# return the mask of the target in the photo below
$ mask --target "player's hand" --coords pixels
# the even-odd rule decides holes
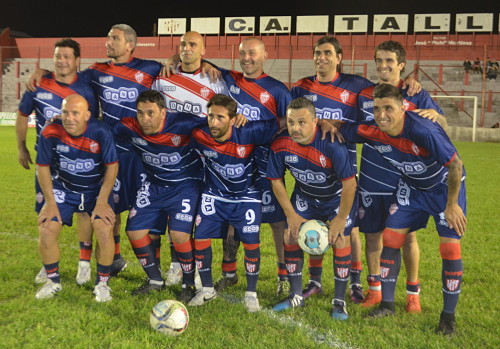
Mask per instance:
[[[402,88],[404,89],[408,88],[407,95],[412,96],[420,92],[422,88],[420,83],[415,79],[411,76],[409,76],[403,81]]]
[[[329,132],[330,136],[331,142],[334,142],[335,138],[341,143],[345,142],[343,137],[338,130],[338,127],[333,120],[329,120],[321,119],[322,120],[318,120],[318,124],[320,127],[322,135],[322,140],[324,140]]]
[[[235,118],[235,121],[234,126],[237,128],[244,126],[248,123],[248,119],[242,114],[238,113]]]
[[[209,63],[205,62],[202,62],[201,67],[201,74],[200,72],[201,77],[203,77],[208,76],[211,82],[215,83],[216,82],[221,79],[221,72],[216,68]]]
[[[37,220],[38,225],[42,225],[42,226],[44,230],[48,228],[48,226],[52,220],[52,218],[56,217],[58,223],[63,224],[59,209],[58,208],[56,203],[54,202],[48,202],[46,201],[39,213]]]
[[[18,160],[21,166],[26,169],[29,170],[30,168],[29,164],[33,164],[30,154],[29,150],[25,147],[22,148],[18,150]]]
[[[43,69],[37,68],[33,73],[29,75],[27,79],[26,86],[28,90],[33,92],[37,89],[36,88],[41,82],[43,76],[48,73],[48,71]]]
[[[462,208],[457,204],[453,204],[451,205],[447,205],[444,212],[446,221],[447,221],[450,228],[455,230],[459,236],[463,236],[465,234],[467,222],[467,219],[463,212]]]
[[[109,226],[114,226],[115,222],[116,215],[111,207],[107,202],[103,203],[101,203],[97,202],[91,216],[91,222],[93,223],[95,219],[99,219],[100,218],[103,222]]]
[[[306,219],[297,214],[292,215],[294,216],[288,217],[287,218],[288,228],[290,232],[293,241],[297,241],[298,239],[299,231],[302,224],[303,223],[307,221]]]
[[[339,238],[342,243],[344,239],[344,233],[346,225],[346,220],[336,216],[329,224],[329,242],[333,247]]]
[[[417,109],[413,110],[415,112],[419,115],[424,118],[426,118],[434,122],[436,122],[439,116],[439,113],[434,109]]]
[[[176,68],[180,63],[180,57],[177,53],[166,60],[160,73],[161,78],[162,77],[170,77],[172,73],[174,76],[177,72]]]

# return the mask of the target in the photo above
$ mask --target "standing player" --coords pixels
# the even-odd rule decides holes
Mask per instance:
[[[260,310],[256,289],[260,265],[260,243],[259,234],[262,212],[260,191],[256,185],[258,173],[254,158],[254,146],[268,143],[274,136],[278,129],[278,122],[273,120],[253,122],[242,128],[236,129],[234,125],[237,112],[237,103],[229,97],[222,95],[216,95],[208,102],[208,126],[195,130],[193,134],[198,152],[204,157],[205,175],[205,185],[202,191],[202,197],[195,230],[195,259],[201,278],[203,287],[188,304],[195,306],[202,305],[218,296],[213,285],[211,269],[212,259],[211,238],[225,238],[227,234],[227,226],[232,225],[235,229],[235,239],[242,241],[244,247],[247,288],[244,300],[245,306],[250,313]]]
[[[380,258],[381,266],[382,300],[379,307],[371,312],[369,316],[376,317],[386,316],[395,314],[394,295],[401,262],[401,250],[408,232],[425,226],[431,214],[434,218],[440,239],[440,250],[442,261],[442,280],[444,304],[437,332],[450,336],[455,330],[455,311],[461,287],[463,268],[461,256],[460,239],[465,232],[467,220],[465,214],[466,203],[465,182],[465,171],[455,148],[444,131],[439,125],[410,112],[405,112],[403,97],[399,88],[389,84],[379,84],[374,90],[374,121],[363,123],[345,123],[340,130],[345,139],[352,142],[367,143],[371,145],[396,169],[403,175],[393,196],[383,234],[383,250]]]
[[[379,153],[374,147],[368,144],[364,144],[362,149],[359,184],[360,199],[359,220],[360,230],[365,233],[366,243],[366,256],[369,273],[368,278],[369,292],[362,307],[372,307],[381,302],[380,265],[380,255],[382,247],[382,233],[389,210],[392,194],[396,189],[401,176]],[[402,88],[401,74],[404,70],[406,63],[406,51],[400,43],[395,41],[384,41],[375,48],[375,61],[379,78],[379,83],[386,83],[400,88],[403,95],[405,109],[417,112],[421,116],[435,120],[442,112],[440,108],[424,89],[410,97],[407,90]],[[407,291],[406,310],[412,313],[417,313],[421,311],[419,299],[420,285],[418,278],[419,250],[415,230],[407,234],[403,249],[403,254],[407,276],[406,287]],[[362,120],[373,120],[373,92],[375,85],[362,90],[358,98],[358,106],[363,113]]]
[[[356,192],[356,172],[345,145],[340,143],[322,139],[317,124],[316,111],[313,102],[303,97],[292,100],[288,107],[287,114],[288,131],[280,135],[272,144],[267,175],[271,180],[274,192],[286,214],[288,227],[285,237],[285,259],[291,286],[290,297],[274,306],[273,310],[280,311],[304,305],[302,285],[303,252],[297,242],[300,225],[311,218],[330,222],[329,233],[329,243],[335,246],[334,266],[335,290],[331,314],[332,318],[346,320],[348,316],[344,299],[346,291],[351,260],[351,249],[349,235],[353,225],[356,209],[353,205]],[[284,176],[287,168],[296,180],[294,191],[290,200],[284,185]]]
[[[33,164],[26,142],[29,115],[34,111],[36,116],[36,128],[37,140],[35,144],[35,151],[37,147],[39,134],[46,122],[56,116],[61,114],[61,105],[64,98],[74,94],[79,94],[86,99],[90,107],[91,117],[96,117],[100,114],[97,98],[90,85],[83,80],[77,70],[80,63],[80,43],[68,38],[59,40],[55,44],[53,60],[54,64],[54,73],[45,74],[35,91],[26,91],[23,96],[19,105],[16,123],[16,129],[18,148],[18,156],[19,162],[25,169],[30,169],[29,164]],[[92,247],[92,231],[83,231],[84,224],[78,224],[77,232],[80,243],[80,258],[76,280],[77,284],[82,285],[90,280],[91,275],[90,262]],[[35,207],[36,212],[40,211],[44,203],[41,189],[35,180],[35,187],[37,195],[37,201]],[[46,271],[43,266],[34,281],[39,284],[45,283],[47,279]],[[77,213],[78,219],[82,218],[83,214]]]
[[[63,224],[71,226],[73,213],[77,212],[86,214],[87,219],[78,222],[92,226],[98,242],[97,271],[94,293],[98,302],[104,302],[112,300],[110,289],[107,284],[111,271],[114,247],[112,235],[112,227],[115,219],[113,209],[109,204],[110,196],[117,173],[117,157],[110,130],[98,121],[88,121],[91,117],[87,101],[81,95],[72,95],[65,98],[62,104],[62,124],[58,121],[44,127],[40,134],[37,157],[37,176],[44,196],[45,202],[38,216],[39,236],[39,249],[48,279],[36,294],[36,299],[51,298],[62,289],[59,273],[59,261],[60,253],[57,240]]]

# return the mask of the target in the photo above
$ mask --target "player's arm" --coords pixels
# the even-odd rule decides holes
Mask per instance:
[[[460,237],[464,234],[466,229],[467,219],[462,209],[458,204],[458,200],[460,189],[463,173],[463,163],[456,153],[454,157],[446,166],[448,169],[448,195],[446,207],[444,213],[449,226],[455,230]]]
[[[28,90],[33,92],[35,91],[37,86],[41,83],[42,77],[50,72],[50,71],[44,69],[38,68],[33,72],[33,73],[28,76],[26,86]]]
[[[16,130],[18,153],[18,160],[21,166],[28,170],[30,169],[29,164],[33,164],[29,151],[26,145],[26,140],[28,125],[28,117],[23,115],[18,111],[16,121]]]
[[[217,67],[207,61],[202,60],[201,67],[201,76],[205,77],[207,74],[211,82],[215,82],[221,79],[221,73]],[[165,60],[164,66],[160,75],[163,76],[169,77],[173,74],[176,74],[176,67],[180,64],[181,60],[179,54],[175,54]]]
[[[340,133],[339,130],[341,126],[345,121],[335,120],[319,119],[317,123],[321,130],[322,134],[322,141],[326,136],[329,132],[330,134],[331,142],[335,142],[334,141],[336,137],[341,144],[344,140],[344,139]]]
[[[357,185],[355,177],[351,177],[342,181],[342,189],[338,213],[336,217],[330,222],[329,227],[329,243],[333,246],[339,237],[342,241],[344,237],[344,232],[346,225],[346,221],[352,208],[353,203],[355,198]]]
[[[105,165],[105,171],[103,180],[96,203],[95,207],[92,213],[91,219],[92,223],[96,217],[101,218],[108,226],[113,226],[115,221],[115,214],[108,202],[108,200],[114,185],[118,171],[118,162]]]
[[[285,214],[287,218],[288,228],[294,240],[298,240],[298,235],[301,224],[307,220],[296,213],[291,203],[289,198],[282,178],[278,179],[270,179],[273,191]]]
[[[53,217],[56,217],[58,222],[62,225],[62,219],[54,196],[52,180],[50,170],[50,166],[46,165],[38,165],[37,163],[36,168],[38,181],[40,186],[43,193],[45,202],[39,214],[37,222],[38,222],[38,225],[44,224],[44,228],[46,228]]]
[[[444,118],[445,116],[441,114],[437,111],[436,110],[431,108],[432,109],[418,109],[412,110],[420,116],[424,118],[430,119],[431,121],[436,122],[440,116]]]

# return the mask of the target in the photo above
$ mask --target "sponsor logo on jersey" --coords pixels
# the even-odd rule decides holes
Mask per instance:
[[[99,144],[93,141],[92,141],[89,146],[92,153],[98,153],[100,149]]]
[[[52,100],[53,98],[53,94],[48,92],[37,92],[36,94],[36,98],[42,100]]]
[[[373,199],[371,197],[368,193],[361,193],[362,202],[363,206],[367,208],[373,203]]]
[[[365,101],[367,102],[363,102],[362,109],[372,109],[374,105],[374,102],[372,101]]]
[[[320,155],[319,159],[322,166],[322,167],[326,167],[326,159],[324,155]]]
[[[341,99],[343,103],[346,103],[348,100],[350,95],[348,91],[344,90],[341,94]]]
[[[85,172],[89,172],[95,168],[95,164],[93,159],[74,159],[76,160],[69,159],[65,158],[67,159],[61,159],[60,162],[60,169],[73,174]]]
[[[50,120],[56,116],[61,114],[60,110],[50,106],[47,107],[43,108],[43,113],[44,117],[48,120]]]
[[[178,164],[181,160],[182,158],[180,154],[176,152],[174,153],[158,153],[160,154],[144,153],[142,155],[142,159],[147,163],[155,166],[172,165]]]
[[[381,265],[380,269],[381,273],[381,278],[387,278],[387,277],[389,274],[390,268],[386,267],[382,267]]]
[[[218,153],[216,151],[204,150],[203,151],[203,155],[208,158],[218,158]]]
[[[403,206],[405,206],[409,205],[410,192],[410,187],[405,183],[401,181],[400,180],[398,187],[396,195],[398,203]]]
[[[238,113],[243,115],[248,119],[251,121],[260,120],[260,109],[246,104],[242,104],[244,105],[238,105],[237,113],[238,111]]]
[[[426,169],[427,169],[425,164],[424,163],[420,161],[412,162],[398,162],[392,159],[388,159],[391,163],[393,165],[399,170],[405,174],[410,176],[412,175],[425,173]]]
[[[102,84],[112,83],[114,80],[113,76],[100,76],[98,80]]]
[[[285,163],[298,163],[299,160],[298,156],[294,155],[286,155],[285,158]]]
[[[316,114],[319,120],[320,119],[327,119],[338,120],[342,120],[343,111],[339,108],[324,108],[322,109],[316,108]]]
[[[398,208],[397,204],[393,203],[390,207],[389,210],[390,215],[393,215],[398,209]]]
[[[215,209],[215,205],[214,198],[209,197],[205,196],[202,196],[201,208],[203,214],[208,216],[209,215],[215,214],[216,210]],[[201,221],[201,216],[200,218],[200,223]]]
[[[340,268],[336,268],[337,274],[340,278],[346,278],[349,274],[349,268],[345,268],[341,267]]]
[[[169,102],[169,107],[168,105],[169,110],[173,111],[191,113],[197,115],[201,114],[203,110],[203,108],[201,104],[189,102],[189,101],[180,102],[180,101],[173,100]]]
[[[59,144],[56,146],[56,150],[60,152],[68,153],[70,151],[70,147],[67,145],[63,144]]]
[[[181,141],[181,137],[178,135],[176,135],[172,137],[171,140],[174,145],[177,146],[179,145]]]
[[[326,176],[324,173],[320,172],[314,172],[308,169],[309,170],[301,170],[294,168],[290,168],[289,170],[293,177],[303,183],[308,184],[313,184],[324,183],[326,180]]]
[[[276,211],[276,209],[275,205],[263,205],[262,208],[262,213],[271,213]]]
[[[145,146],[149,143],[147,141],[142,138],[138,137],[132,137],[132,139],[131,139],[133,143],[135,143],[139,145]]]
[[[246,148],[244,147],[238,147],[237,150],[238,155],[240,158],[244,158],[246,154]]]
[[[229,89],[230,93],[239,94],[240,94],[240,88],[234,85],[231,85]]]
[[[317,95],[315,94],[311,95],[304,95],[304,97],[312,101],[312,102],[316,102],[317,100]]]
[[[210,95],[211,91],[211,90],[206,87],[204,87],[200,90],[200,94],[205,100]]]
[[[136,201],[136,206],[139,208],[143,208],[149,206],[150,204],[149,198],[150,194],[149,190],[150,184],[150,182],[146,181],[145,181],[137,192]]]
[[[446,282],[446,286],[449,291],[455,291],[458,287],[460,284],[460,280],[456,279],[447,279]]]
[[[230,179],[237,178],[241,177],[244,173],[245,172],[245,168],[243,164],[229,165],[227,165],[223,166],[217,163],[213,163],[213,169],[221,175],[226,179]]]
[[[67,194],[63,191],[55,189],[53,189],[53,192],[55,200],[58,203],[64,203],[65,201],[65,194]]]
[[[392,147],[389,145],[376,145],[378,146],[374,146],[376,150],[380,153],[387,153],[392,151]]]
[[[170,92],[176,91],[176,86],[168,86],[162,85],[161,87],[161,91],[163,92],[167,92],[172,91]]]
[[[116,103],[125,102],[135,102],[139,94],[138,90],[135,88],[129,88],[121,87],[117,89],[108,88],[104,90],[103,95],[104,99],[108,102]]]
[[[244,233],[258,233],[259,231],[259,225],[245,225],[247,226],[243,226],[242,231]]]
[[[139,72],[135,74],[135,78],[138,83],[142,83],[144,79],[144,74],[141,72]]]
[[[260,95],[260,101],[263,105],[264,104],[270,99],[270,96],[268,92],[262,92]]]
[[[192,222],[193,220],[193,216],[188,214],[182,213],[176,213],[175,218],[176,219],[180,221],[188,222]]]

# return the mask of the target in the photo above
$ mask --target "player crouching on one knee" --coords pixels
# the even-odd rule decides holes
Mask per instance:
[[[117,157],[111,131],[100,121],[88,121],[91,115],[87,101],[81,95],[72,95],[64,99],[62,106],[62,122],[58,121],[48,125],[41,131],[37,156],[37,176],[44,196],[45,202],[39,213],[38,219],[39,239],[39,249],[48,279],[36,294],[36,299],[51,298],[62,289],[59,273],[60,252],[57,240],[63,224],[71,227],[73,213],[86,213],[88,219],[79,219],[79,224],[85,224],[88,230],[92,227],[98,242],[97,271],[94,293],[98,303],[112,300],[110,288],[106,285],[110,276],[114,250],[114,242],[112,232],[115,217],[110,196],[118,169]]]
[[[290,103],[287,110],[287,122],[288,130],[279,135],[271,147],[267,176],[271,180],[273,190],[287,217],[288,228],[285,234],[285,261],[289,277],[291,289],[289,297],[275,306],[272,310],[279,311],[304,305],[302,286],[302,270],[304,262],[304,255],[298,244],[298,232],[302,223],[310,219],[317,219],[330,222],[329,231],[329,243],[335,246],[334,266],[335,290],[331,314],[332,318],[343,320],[348,318],[344,300],[351,266],[351,246],[349,237],[355,215],[356,171],[350,159],[347,147],[338,141],[332,142],[328,139],[323,139],[318,127],[314,103],[301,96]],[[287,168],[296,180],[292,198],[289,200],[283,179]]]

